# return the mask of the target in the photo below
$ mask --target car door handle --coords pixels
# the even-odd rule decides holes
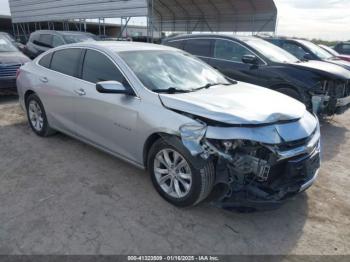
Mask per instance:
[[[43,77],[39,79],[41,80],[40,81],[44,83],[48,83],[48,78],[47,77]]]
[[[77,89],[79,90],[74,90],[74,92],[80,96],[82,96],[86,95],[86,93],[84,89]]]

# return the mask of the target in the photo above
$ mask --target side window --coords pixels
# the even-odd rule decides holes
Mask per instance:
[[[51,47],[52,46],[52,42],[53,36],[49,34],[42,34],[41,36],[40,34],[39,41],[43,46]]]
[[[77,75],[77,69],[79,64],[81,53],[81,49],[73,48],[71,49],[67,49],[56,51],[53,55],[51,63],[51,69],[58,72],[68,75],[76,77]]]
[[[167,42],[166,45],[176,48],[181,49],[183,49],[183,41],[173,41],[171,42]]]
[[[235,42],[224,40],[216,40],[215,43],[214,52],[214,56],[215,58],[229,60],[235,62],[240,62],[241,64],[243,56],[248,55],[254,55],[252,52],[245,47]]]
[[[282,41],[278,39],[264,39],[269,42],[270,42],[275,45],[281,47],[282,45]]]
[[[199,56],[210,57],[211,57],[211,44],[212,40],[208,39],[193,39],[191,40],[185,40],[184,43],[184,50],[191,54]]]
[[[37,34],[31,34],[29,41],[33,43],[35,41],[39,41],[39,35]]]
[[[346,54],[350,54],[350,44],[343,44],[342,47],[343,52]]]
[[[52,44],[53,47],[57,47],[63,45],[64,45],[64,43],[62,39],[58,36],[54,35],[53,37]]]
[[[123,75],[115,65],[108,57],[101,53],[93,50],[87,50],[83,64],[82,79],[89,82],[96,83],[104,81],[118,81],[126,86],[130,86],[129,85]]]
[[[46,55],[42,58],[41,59],[39,62],[40,65],[47,68],[50,68],[52,56],[52,53],[50,53]]]
[[[342,44],[338,44],[334,47],[334,51],[335,49],[338,53],[342,53]]]
[[[288,42],[284,42],[282,46],[283,49],[292,54],[296,57],[302,61],[307,53],[305,49],[304,51],[304,48],[294,43]]]

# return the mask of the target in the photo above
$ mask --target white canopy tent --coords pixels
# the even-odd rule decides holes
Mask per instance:
[[[275,31],[277,16],[277,9],[273,0],[73,0],[9,0],[12,19],[13,23],[25,30],[24,23],[31,23],[57,21],[82,20],[87,19],[122,18],[126,27],[131,17],[146,17],[148,21],[149,36],[153,36],[154,30],[161,32],[185,32],[202,31],[225,32],[271,32]]]
[[[154,19],[154,25],[159,25],[161,31],[183,31],[187,32],[196,31],[235,32],[260,32],[262,31],[271,32],[275,31],[277,15],[277,9],[273,0],[153,0],[153,6],[154,12],[149,12]],[[152,10],[152,7],[148,9]]]

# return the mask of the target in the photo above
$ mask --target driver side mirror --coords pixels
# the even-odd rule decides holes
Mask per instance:
[[[99,93],[110,94],[122,94],[130,96],[135,96],[135,94],[131,89],[131,88],[126,87],[121,83],[117,81],[104,81],[96,84],[96,89]]]
[[[306,60],[313,60],[314,59],[312,55],[310,53],[306,53],[303,58]]]
[[[242,58],[242,62],[248,64],[254,65],[258,65],[259,64],[259,60],[258,57],[257,57],[253,55],[244,55]]]

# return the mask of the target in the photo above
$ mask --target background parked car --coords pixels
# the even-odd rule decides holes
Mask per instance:
[[[220,73],[198,59],[179,50],[159,45],[124,42],[90,42],[60,47],[44,54],[31,63],[21,67],[17,81],[19,89],[20,103],[27,113],[29,124],[38,136],[48,136],[56,130],[61,131],[148,170],[155,188],[164,199],[177,206],[190,206],[198,204],[214,192],[215,200],[222,206],[258,206],[279,204],[310,187],[317,177],[320,166],[320,131],[317,119],[308,112],[303,104],[282,94],[253,85],[229,81]]]
[[[21,43],[15,40],[15,38],[10,34],[6,32],[0,32],[0,36],[4,36],[5,37],[14,45],[22,52],[24,51],[25,45],[24,45]]]
[[[29,57],[33,59],[42,53],[52,48],[67,44],[90,41],[94,41],[99,40],[97,36],[93,34],[84,32],[68,31],[60,31],[44,30],[40,30],[31,34],[28,42],[25,48],[25,52]]]
[[[350,70],[350,62],[345,61],[340,59],[336,56],[328,52],[322,48],[308,40],[283,38],[267,37],[266,36],[265,40],[283,49],[292,54],[301,60],[315,60],[322,61],[338,65],[343,67],[348,70]]]
[[[341,54],[350,55],[350,42],[341,42],[337,44],[334,48],[337,52]]]
[[[339,53],[330,47],[328,46],[322,45],[318,45],[322,48],[334,56],[340,58],[338,59],[342,59],[342,60],[350,62],[350,55],[339,54]]]
[[[304,103],[310,111],[330,115],[343,113],[350,105],[350,71],[336,65],[319,61],[302,62],[294,56],[280,48],[268,42],[256,37],[241,37],[216,34],[200,34],[192,35],[180,36],[164,40],[163,44],[182,49],[197,56],[229,77],[238,80],[266,87],[280,92],[290,96]]]
[[[0,89],[11,89],[16,88],[16,74],[18,69],[25,63],[30,61],[30,59],[21,53],[13,43],[7,37],[0,33]]]

